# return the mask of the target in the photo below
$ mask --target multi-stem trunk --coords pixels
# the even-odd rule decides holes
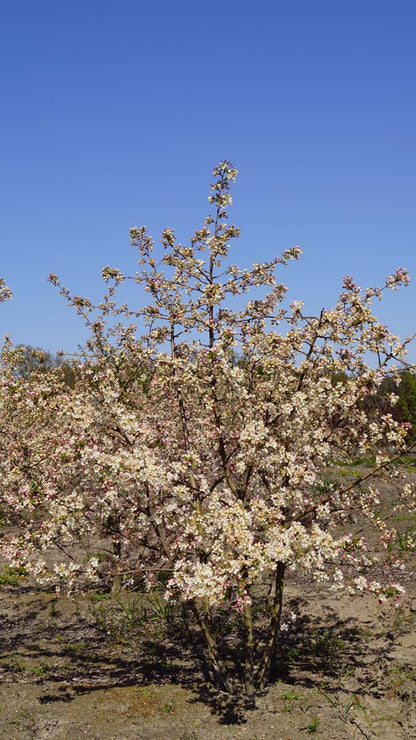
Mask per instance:
[[[243,613],[244,623],[244,653],[245,657],[244,674],[245,693],[250,696],[255,692],[254,677],[254,639],[253,624],[252,609],[250,604],[245,604]]]
[[[280,627],[283,599],[283,590],[285,570],[285,565],[279,562],[276,569],[275,578],[274,596],[273,598],[271,616],[269,626],[268,636],[258,670],[254,678],[255,690],[262,691],[269,681],[272,661],[275,650],[278,633]]]
[[[121,577],[117,570],[118,569],[122,551],[121,544],[121,517],[118,515],[109,515],[107,522],[108,529],[111,534],[113,555],[116,567],[116,570],[113,576],[112,591],[114,593],[119,593],[121,589]]]
[[[207,651],[208,659],[207,663],[213,680],[213,684],[223,691],[230,694],[234,693],[232,684],[229,678],[228,672],[224,663],[218,652],[218,648],[213,627],[213,623],[211,611],[207,598],[201,599],[201,610],[194,601],[191,604],[192,611],[205,640]]]

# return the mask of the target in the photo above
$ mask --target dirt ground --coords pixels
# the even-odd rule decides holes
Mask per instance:
[[[251,704],[240,698],[231,698],[209,688],[190,654],[165,626],[171,617],[156,603],[150,617],[138,595],[118,597],[104,594],[68,600],[35,588],[20,578],[3,576],[0,591],[0,738],[7,740],[73,740],[86,737],[90,740],[293,740],[312,736],[333,740],[356,738],[383,738],[390,740],[416,738],[416,551],[412,549],[397,552],[407,567],[406,574],[395,570],[391,580],[402,582],[408,593],[399,608],[378,604],[373,596],[330,592],[326,586],[311,585],[299,576],[291,577],[287,585],[285,602],[298,616],[283,639],[280,658],[281,671],[266,693]],[[402,521],[402,531],[413,530],[416,520]]]

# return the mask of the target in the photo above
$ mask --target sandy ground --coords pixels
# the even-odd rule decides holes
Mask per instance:
[[[285,603],[298,614],[296,621],[284,638],[281,650],[281,671],[266,693],[250,705],[241,698],[231,698],[210,689],[182,642],[164,619],[144,617],[137,596],[122,596],[122,607],[111,597],[79,597],[73,602],[33,588],[23,580],[0,585],[0,738],[7,740],[71,740],[86,737],[90,740],[273,740],[294,740],[311,736],[333,740],[355,738],[416,739],[416,551],[402,554],[407,567],[406,575],[394,572],[394,581],[400,579],[408,593],[398,609],[380,604],[370,595],[333,594],[324,586],[312,585],[298,577],[288,580]]]

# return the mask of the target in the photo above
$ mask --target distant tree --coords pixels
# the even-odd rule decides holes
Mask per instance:
[[[20,344],[15,347],[15,371],[17,376],[25,379],[29,379],[33,371],[49,372],[52,367],[56,367],[60,364],[59,359],[53,356],[51,352],[40,348],[36,348],[30,345]]]
[[[407,369],[398,372],[395,376],[391,375],[384,378],[377,391],[369,396],[365,400],[365,407],[367,411],[377,415],[389,413],[394,419],[400,423],[409,425],[408,438],[408,442],[412,442],[416,441],[416,377],[415,373]]]
[[[411,428],[409,431],[409,437],[411,441],[416,441],[416,375],[412,372],[408,370],[405,370],[400,373],[400,382],[398,387],[398,391],[399,400],[397,405],[401,416],[401,421],[411,423]]]
[[[34,372],[47,373],[56,368],[62,368],[63,378],[66,385],[73,387],[75,382],[75,374],[71,363],[64,359],[62,355],[40,348],[34,348],[32,345],[20,344],[13,349],[13,366],[16,377],[29,380]]]

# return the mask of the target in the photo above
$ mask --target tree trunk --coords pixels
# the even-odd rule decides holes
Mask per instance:
[[[245,660],[244,672],[245,688],[245,692],[248,696],[253,695],[255,691],[254,678],[254,646],[253,623],[251,605],[245,605],[243,614],[244,618],[244,638]]]
[[[283,590],[285,570],[285,565],[282,563],[278,563],[275,578],[275,592],[273,601],[272,612],[269,628],[269,635],[257,673],[254,682],[256,690],[263,690],[270,679],[270,674],[271,664],[276,644],[281,619],[283,596]]]
[[[203,615],[195,603],[191,604],[192,611],[204,637],[206,642],[208,657],[208,664],[212,674],[213,684],[226,693],[233,694],[233,687],[229,678],[227,670],[219,654],[215,637],[213,633],[211,611],[207,599],[202,599]]]

